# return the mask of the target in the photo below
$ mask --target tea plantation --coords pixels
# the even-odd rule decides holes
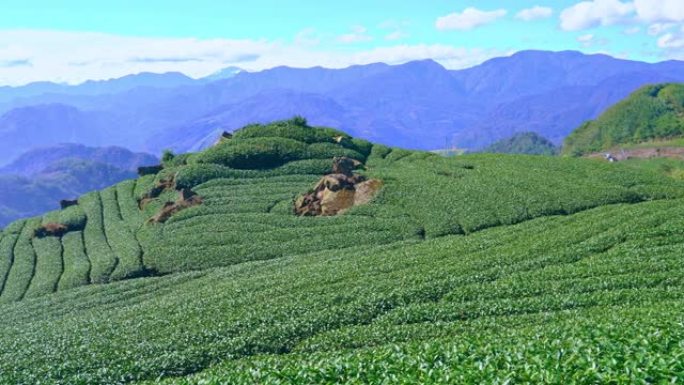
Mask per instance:
[[[166,156],[163,170],[81,197],[76,206],[12,224],[0,232],[0,384],[347,384],[682,383],[684,372],[684,182],[652,168],[572,158],[478,154],[451,158],[370,144],[331,129],[311,128],[300,119],[249,126],[203,153]],[[348,156],[366,164],[360,173],[384,181],[383,191],[371,202],[334,217],[298,217],[293,214],[293,200],[330,172],[334,156]],[[176,198],[180,188],[189,188],[203,200],[159,223],[148,220]],[[58,222],[67,228],[64,234],[37,237],[36,230]]]

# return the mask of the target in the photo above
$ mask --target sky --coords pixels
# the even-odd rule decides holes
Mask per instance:
[[[193,77],[206,76],[224,67],[236,66],[249,71],[256,71],[283,65],[298,67],[322,66],[332,68],[376,62],[395,64],[430,58],[451,69],[468,68],[494,57],[510,55],[521,50],[576,50],[588,53],[602,53],[626,59],[652,62],[684,58],[684,0],[347,0],[343,1],[321,0],[147,0],[89,1],[79,0],[2,0],[0,15],[0,85],[16,86],[36,81],[50,81],[74,84],[91,79],[109,79],[133,73],[179,71]]]

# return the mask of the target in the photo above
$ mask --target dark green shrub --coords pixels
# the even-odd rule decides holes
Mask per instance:
[[[307,154],[307,147],[305,143],[296,140],[285,138],[263,137],[238,140],[231,140],[209,149],[198,155],[194,160],[197,163],[206,163],[222,165],[236,169],[265,169],[274,168],[293,160],[297,160],[305,158]]]
[[[293,120],[288,120],[271,123],[267,125],[256,124],[247,126],[234,132],[233,139],[243,139],[265,137],[272,137],[287,138],[307,143],[325,142],[336,143],[338,139],[342,139],[340,142],[350,141],[350,136],[341,131],[329,128],[314,128]]]
[[[339,145],[331,143],[313,143],[308,146],[308,156],[305,158],[323,158],[332,160],[333,157],[337,157],[346,156],[363,162],[366,158],[355,150],[343,147]]]

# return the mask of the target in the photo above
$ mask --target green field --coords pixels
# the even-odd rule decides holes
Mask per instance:
[[[579,158],[482,154],[445,158],[435,154],[395,149],[345,137],[338,131],[313,129],[298,119],[266,126],[250,126],[225,143],[202,153],[165,158],[165,170],[82,197],[76,207],[8,225],[0,235],[0,384],[112,384],[137,383],[200,384],[348,384],[679,383],[684,377],[684,273],[684,181],[645,161],[611,163]],[[384,181],[383,191],[372,202],[335,217],[295,217],[291,203],[330,169],[332,156],[347,155],[365,162],[363,174]],[[176,199],[176,191],[165,191],[141,210],[137,201],[157,183],[172,176],[178,187],[189,187],[203,198],[203,204],[180,211],[164,223],[146,223],[165,202]],[[50,221],[68,224],[71,230],[61,237],[34,238],[34,229]]]

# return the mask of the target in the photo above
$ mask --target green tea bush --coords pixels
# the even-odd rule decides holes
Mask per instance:
[[[240,140],[231,140],[206,150],[193,159],[197,163],[205,163],[222,165],[236,169],[268,169],[280,166],[290,161],[304,159],[307,157],[307,145],[302,142],[291,139],[283,138],[260,137]]]
[[[58,285],[58,290],[65,290],[81,286],[86,285],[90,282],[90,278],[89,274],[91,267],[89,259],[85,252],[83,238],[83,232],[70,232],[62,237],[62,242],[64,266],[64,271]]]
[[[350,147],[362,155],[363,155],[364,159],[370,156],[373,147],[372,143],[366,140],[358,138],[354,138],[350,140],[352,144]]]
[[[135,187],[133,193],[136,200],[141,198],[153,188],[156,175],[145,175],[147,176],[140,177],[136,179]]]
[[[35,262],[34,273],[29,286],[24,297],[34,297],[56,292],[63,270],[62,247],[59,237],[50,236],[41,238],[36,237],[32,239],[33,250],[35,253]]]
[[[119,209],[119,205],[116,185],[104,190],[100,193],[102,202],[104,230],[107,242],[116,257],[118,262],[110,277],[111,280],[118,280],[133,277],[142,273],[142,251],[134,234],[129,228],[121,216]]]
[[[216,179],[235,178],[239,179],[252,178],[260,178],[299,174],[324,175],[332,170],[332,159],[306,159],[304,160],[290,162],[280,167],[269,170],[240,170],[218,165],[210,164],[196,164],[185,167],[176,174],[176,184],[177,188],[191,188],[200,184]]]
[[[25,225],[26,221],[15,221],[2,231],[2,238],[0,241],[0,300],[2,297],[2,293],[11,268],[14,260],[14,251],[15,245]]]
[[[287,138],[306,143],[318,143],[322,142],[335,143],[337,138],[341,137],[348,140],[351,139],[348,135],[341,131],[329,128],[314,128],[300,122],[298,123],[291,120],[287,121],[276,122],[266,125],[257,124],[247,126],[234,132],[232,141],[242,141],[245,139],[269,137],[272,138]]]
[[[34,275],[36,262],[36,256],[32,244],[32,239],[35,231],[41,224],[40,218],[33,218],[26,221],[19,235],[13,250],[13,263],[5,281],[4,289],[0,298],[0,302],[11,302],[20,300],[24,297]]]
[[[79,204],[83,209],[87,217],[87,222],[83,232],[84,236],[84,244],[91,263],[90,280],[93,283],[103,283],[108,282],[112,273],[118,264],[118,260],[116,256],[112,251],[107,239],[104,223],[102,201],[98,192],[94,192],[85,195],[79,198]]]
[[[59,214],[56,222],[63,224],[71,230],[80,230],[84,229],[87,219],[84,211],[80,206],[76,205],[77,206],[71,206],[58,212]]]
[[[376,238],[371,243],[313,253],[301,251],[289,257],[256,261],[191,274],[185,273],[85,287],[0,307],[5,320],[0,329],[0,378],[1,382],[101,383],[131,382],[174,384],[228,383],[275,383],[287,375],[288,381],[314,384],[404,381],[481,383],[525,382],[576,383],[669,382],[681,367],[681,309],[684,299],[680,246],[684,238],[684,203],[681,199],[597,207],[573,215],[538,218],[515,225],[485,229],[472,234],[380,244]],[[217,218],[212,224],[194,216],[164,226],[165,235],[183,245],[178,237],[186,228],[211,243],[209,230],[225,222],[226,241],[216,255],[207,247],[208,258],[234,259],[231,242],[234,232],[245,226],[244,233],[263,233],[264,243],[275,236],[274,244],[295,234],[297,220],[314,232],[330,219],[329,233],[352,234],[359,221],[342,226],[349,218],[303,218],[254,213],[241,222]],[[283,249],[253,249],[256,260],[298,245],[286,241]],[[238,186],[227,181],[215,181],[208,188]],[[359,229],[365,235],[386,228],[379,225]],[[273,229],[281,226],[289,232],[277,235]],[[625,372],[625,365],[641,368]]]
[[[136,196],[135,195],[135,191],[138,181],[136,180],[128,180],[130,181],[125,181],[116,185],[116,191],[117,201],[119,205],[120,214],[124,225],[132,232],[136,232],[146,219],[139,208]]]
[[[392,150],[391,148],[384,145],[377,144],[372,146],[371,151],[368,157],[368,161],[373,160],[379,161],[385,158],[386,156],[390,154]]]
[[[308,145],[307,149],[307,155],[303,158],[327,159],[332,163],[332,158],[345,156],[354,159],[361,161],[365,161],[365,156],[361,155],[358,151],[340,146],[332,143],[316,143]]]

